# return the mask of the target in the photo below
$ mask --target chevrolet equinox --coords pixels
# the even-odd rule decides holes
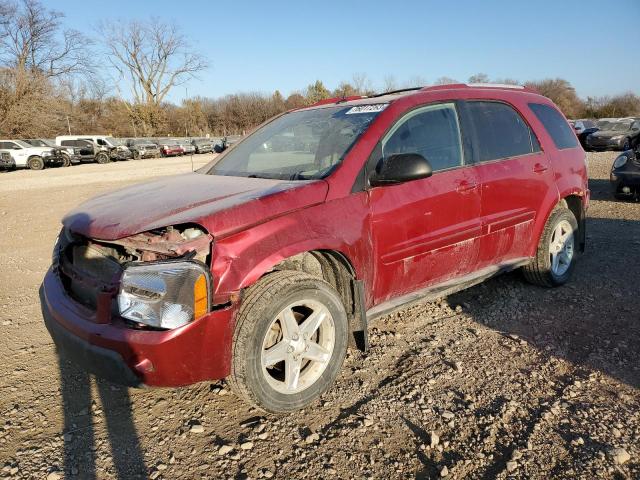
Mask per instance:
[[[457,84],[399,91],[373,96],[330,99],[274,117],[198,171],[127,188],[93,198],[66,215],[41,292],[44,320],[59,350],[94,374],[130,386],[178,386],[225,377],[238,396],[268,412],[285,412],[303,408],[327,390],[337,377],[349,345],[367,350],[367,322],[413,303],[443,296],[520,267],[528,281],[548,288],[567,283],[585,243],[585,216],[589,200],[585,155],[571,126],[550,100],[522,87]]]

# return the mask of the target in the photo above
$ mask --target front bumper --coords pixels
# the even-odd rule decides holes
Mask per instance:
[[[159,157],[160,155],[160,151],[158,150],[140,150],[139,152],[140,158],[150,158]]]
[[[597,139],[595,140],[590,137],[588,137],[585,143],[588,148],[592,150],[601,150],[618,149],[622,149],[624,145],[625,139],[623,138],[619,140],[605,139]]]
[[[16,165],[15,160],[11,157],[7,158],[0,158],[0,168],[12,169],[16,167]]]
[[[617,195],[634,195],[640,188],[640,170],[638,171],[612,171],[610,175],[610,181],[613,193]],[[629,187],[630,192],[624,192],[623,187]]]
[[[96,323],[96,314],[74,300],[67,294],[57,273],[51,268],[44,278],[41,293],[42,310],[45,323],[58,348],[87,371],[116,383],[132,386],[181,386],[207,380],[223,379],[230,373],[231,351],[235,306],[231,306],[211,312],[198,320],[177,329],[163,331],[134,329],[127,326],[122,319],[116,317],[106,324]]]
[[[114,160],[127,160],[132,158],[133,156],[131,152],[132,151],[115,151],[110,154],[111,159]]]

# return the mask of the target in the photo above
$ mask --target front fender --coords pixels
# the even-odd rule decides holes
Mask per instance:
[[[217,241],[214,233],[214,245],[212,267],[214,282],[214,303],[224,303],[231,294],[249,286],[283,260],[298,254],[314,250],[330,250],[338,252],[347,258],[353,267],[358,278],[364,280],[368,286],[373,274],[370,256],[370,237],[368,227],[368,211],[366,194],[363,192],[297,211],[271,220]]]

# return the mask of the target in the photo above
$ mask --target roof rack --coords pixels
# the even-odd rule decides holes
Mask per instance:
[[[387,91],[367,96],[366,98],[374,98],[393,94],[406,92],[410,91],[419,90],[423,89],[425,87],[420,86],[418,87],[411,87]]]

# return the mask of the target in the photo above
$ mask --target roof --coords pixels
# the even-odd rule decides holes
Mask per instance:
[[[538,93],[527,87],[519,85],[497,84],[478,83],[466,84],[460,83],[458,84],[449,84],[432,86],[408,88],[367,96],[334,97],[322,100],[300,110],[339,104],[347,106],[364,105],[384,103],[389,103],[400,98],[422,92],[450,90],[477,89],[513,90],[532,93]]]

